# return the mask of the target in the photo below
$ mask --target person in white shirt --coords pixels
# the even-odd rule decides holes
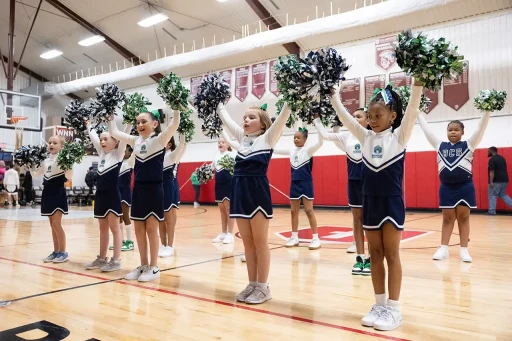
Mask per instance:
[[[19,208],[20,206],[18,200],[18,190],[20,185],[18,172],[10,166],[6,166],[7,170],[4,176],[4,185],[7,193],[7,197],[9,208],[13,205],[12,197],[14,200],[14,204]]]

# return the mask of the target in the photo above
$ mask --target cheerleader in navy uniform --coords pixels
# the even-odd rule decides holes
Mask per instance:
[[[134,249],[134,243],[132,237],[132,229],[130,217],[130,209],[132,202],[131,180],[133,172],[133,168],[135,160],[135,155],[131,146],[126,146],[122,163],[121,168],[119,172],[118,183],[121,196],[121,205],[123,214],[120,219],[120,226],[121,234],[123,237],[123,243],[120,251],[130,251]],[[124,237],[124,226],[126,229],[126,240]]]
[[[237,143],[230,140],[226,132],[223,130],[220,137],[218,139],[218,149],[219,153],[216,155],[212,165],[216,172],[215,181],[215,201],[217,202],[221,216],[221,223],[222,233],[212,240],[213,243],[218,243],[229,244],[234,243],[234,238],[233,234],[234,226],[234,219],[230,217],[230,203],[232,179],[232,174],[226,170],[218,163],[224,156],[229,155],[234,158],[236,158],[236,152],[232,152],[232,145]],[[235,149],[239,148],[233,147]]]
[[[100,268],[103,272],[110,272],[120,270],[121,266],[121,262],[120,258],[122,242],[122,236],[119,229],[119,217],[122,216],[121,197],[118,185],[118,177],[122,162],[125,152],[126,144],[122,142],[118,143],[107,131],[103,132],[99,137],[93,127],[88,123],[88,130],[91,141],[99,156],[99,160],[97,174],[97,189],[95,194],[94,217],[98,219],[100,227],[100,249],[99,254],[94,261],[85,265],[85,269],[91,270]],[[114,248],[113,256],[109,261],[107,255],[109,240],[109,228],[112,233]],[[131,131],[131,125],[127,125],[125,132]]]
[[[490,116],[490,112],[485,112],[475,132],[467,141],[460,141],[464,131],[464,124],[458,120],[449,122],[447,129],[448,142],[441,142],[430,129],[422,113],[417,119],[429,142],[437,152],[438,169],[440,181],[439,195],[440,205],[443,215],[441,245],[433,256],[433,260],[443,260],[449,257],[448,247],[450,238],[454,227],[455,220],[457,219],[460,237],[460,259],[464,262],[473,262],[467,248],[469,240],[470,228],[469,220],[471,208],[476,208],[476,197],[472,174],[473,153],[480,142],[487,126]]]
[[[173,243],[174,244],[175,227],[177,220],[177,210],[179,209],[180,199],[180,190],[178,180],[178,171],[179,163],[185,151],[186,144],[184,135],[180,135],[180,142],[177,147],[175,143],[174,137],[172,137],[166,147],[166,152],[164,157],[163,176],[164,198],[164,221],[159,223],[160,238],[162,244],[159,249],[158,255],[163,258],[170,257],[174,255]]]
[[[371,265],[370,256],[366,257],[365,254],[363,222],[363,211],[362,202],[363,198],[362,191],[362,164],[363,166],[361,145],[357,138],[349,132],[345,133],[339,133],[340,126],[333,127],[333,133],[328,133],[322,123],[319,117],[314,120],[315,126],[320,135],[325,139],[334,142],[339,149],[346,153],[347,157],[348,182],[347,186],[348,192],[348,203],[352,213],[353,221],[353,229],[354,243],[347,250],[348,253],[352,253],[357,252],[356,261],[351,271],[353,275],[363,275],[367,276],[371,274]],[[360,108],[353,113],[353,116],[362,127],[367,128],[368,124],[366,117],[366,113],[363,108]]]
[[[237,155],[232,183],[232,189],[230,201],[230,218],[237,218],[237,224],[243,240],[249,280],[249,285],[240,293],[236,297],[237,301],[252,304],[262,303],[272,298],[268,282],[267,284],[270,264],[270,253],[268,243],[268,233],[269,221],[273,214],[269,182],[267,176],[268,166],[275,146],[291,113],[287,105],[284,106],[282,111],[273,124],[267,111],[266,106],[249,108],[243,116],[243,129],[231,118],[222,104],[216,109],[226,130],[231,133],[240,144],[240,148]]]
[[[135,230],[140,257],[141,265],[125,276],[126,280],[137,280],[143,282],[151,281],[160,277],[160,270],[157,264],[159,244],[158,235],[158,228],[159,222],[164,220],[163,189],[163,165],[165,146],[177,129],[180,121],[180,112],[175,109],[173,120],[163,132],[161,132],[159,118],[150,112],[143,112],[137,118],[137,130],[140,136],[133,136],[119,131],[114,121],[109,121],[109,130],[112,136],[123,142],[133,146],[135,155],[135,181],[132,196],[132,206],[130,218],[135,221]],[[148,250],[147,245],[149,239],[151,260],[148,260]]]
[[[320,249],[321,245],[320,240],[318,236],[317,223],[313,208],[314,193],[312,173],[313,161],[313,155],[320,149],[323,144],[323,139],[319,134],[318,142],[305,148],[304,146],[308,138],[308,129],[300,127],[294,135],[294,142],[295,148],[288,150],[281,150],[275,149],[275,154],[290,155],[291,171],[290,198],[291,214],[292,235],[284,246],[291,247],[299,246],[298,229],[300,205],[302,201],[312,232],[312,240],[309,246],[310,250]]]
[[[410,99],[405,115],[403,115],[402,101],[397,93],[389,86],[381,90],[377,90],[370,100],[367,115],[368,122],[372,130],[368,130],[349,114],[341,102],[339,89],[333,89],[331,101],[341,121],[357,139],[361,144],[364,167],[362,168],[363,190],[363,224],[370,247],[372,280],[376,299],[376,303],[368,314],[361,321],[363,326],[372,326],[378,330],[392,330],[403,324],[399,300],[402,278],[402,272],[399,248],[405,220],[405,205],[403,199],[403,184],[405,149],[416,121],[422,90],[422,82],[415,81],[412,87]],[[386,303],[386,274],[384,264],[385,257],[389,271],[388,281],[389,297]]]
[[[34,176],[39,176],[44,174],[43,181],[43,189],[41,201],[41,216],[48,216],[52,230],[52,235],[54,247],[54,251],[47,257],[43,260],[46,264],[50,262],[57,263],[62,263],[69,260],[66,250],[66,236],[62,226],[62,215],[68,215],[68,205],[65,187],[67,180],[72,178],[73,170],[64,171],[57,165],[57,157],[58,153],[66,143],[63,137],[55,135],[48,140],[49,157],[34,171]]]

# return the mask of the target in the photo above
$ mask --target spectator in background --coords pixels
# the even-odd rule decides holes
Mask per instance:
[[[86,203],[87,205],[91,205],[92,204],[90,199],[93,194],[93,188],[95,184],[96,177],[95,172],[93,167],[90,167],[87,173],[86,172],[85,182],[87,186],[89,189],[89,193],[87,194]]]
[[[499,154],[497,148],[493,146],[488,149],[488,153],[489,161],[488,165],[489,185],[488,200],[489,198],[489,209],[488,213],[491,215],[496,215],[496,207],[497,197],[500,197],[504,201],[506,205],[512,208],[512,200],[506,193],[506,189],[508,185],[509,179],[508,177],[506,160]]]
[[[28,206],[29,205],[33,205],[34,203],[33,186],[33,182],[32,177],[30,171],[27,170],[22,186],[23,186],[24,194],[24,199]]]
[[[18,200],[18,190],[20,187],[20,183],[18,171],[10,166],[7,166],[7,170],[4,175],[4,185],[7,192],[7,198],[9,207],[13,206],[13,203],[18,209],[20,206]],[[12,196],[13,201],[10,200]]]
[[[199,202],[200,190],[200,186],[201,186],[197,178],[197,173],[194,171],[191,176],[191,180],[195,193],[194,208],[196,208],[200,206]]]

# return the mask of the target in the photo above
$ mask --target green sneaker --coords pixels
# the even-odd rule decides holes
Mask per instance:
[[[369,258],[365,260],[363,268],[361,274],[365,276],[370,276],[371,274],[371,269],[370,258]]]
[[[130,250],[127,244],[127,241],[123,241],[122,244],[121,251],[128,251]]]
[[[111,244],[109,247],[109,250],[113,250],[114,248],[113,244],[112,246]]]
[[[352,275],[361,275],[363,271],[364,266],[364,262],[362,258],[359,256],[356,257],[356,262],[353,267],[352,270]]]
[[[127,248],[126,252],[127,251],[135,250],[134,249],[134,242],[130,240],[126,240],[125,244]],[[121,250],[125,251],[124,249]]]

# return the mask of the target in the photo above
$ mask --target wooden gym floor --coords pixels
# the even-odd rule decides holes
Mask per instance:
[[[21,340],[7,337],[5,331],[41,321],[48,321],[15,330],[22,339],[38,339],[47,335],[40,330],[22,331],[50,324],[50,335],[71,333],[65,340],[305,340],[512,340],[512,282],[509,270],[512,265],[512,216],[472,215],[470,252],[474,262],[470,264],[461,263],[458,256],[458,235],[454,233],[448,261],[435,262],[431,258],[440,241],[441,213],[407,213],[406,228],[408,234],[402,244],[403,281],[401,297],[404,325],[395,331],[382,333],[360,326],[360,318],[368,312],[374,301],[371,278],[350,275],[355,255],[344,252],[350,242],[351,215],[349,211],[316,210],[322,238],[330,242],[317,251],[309,251],[306,242],[297,248],[287,249],[283,247],[284,238],[275,233],[289,230],[289,209],[275,209],[269,236],[272,259],[270,277],[273,299],[265,304],[254,306],[235,303],[234,296],[247,285],[246,265],[239,260],[244,247],[237,237],[234,245],[215,245],[210,241],[220,231],[218,209],[213,206],[203,206],[197,209],[185,205],[180,209],[175,242],[176,256],[160,260],[162,275],[159,281],[144,283],[122,280],[123,275],[140,264],[137,250],[121,254],[123,271],[111,273],[84,270],[83,264],[94,259],[98,253],[99,231],[91,212],[74,208],[63,222],[67,235],[70,262],[62,264],[44,264],[41,260],[52,251],[52,239],[47,219],[39,216],[39,209],[24,208],[0,211],[0,301],[11,301],[0,309],[0,341]],[[301,226],[306,227],[307,219],[302,212],[300,219]],[[54,336],[45,340],[63,339]]]

